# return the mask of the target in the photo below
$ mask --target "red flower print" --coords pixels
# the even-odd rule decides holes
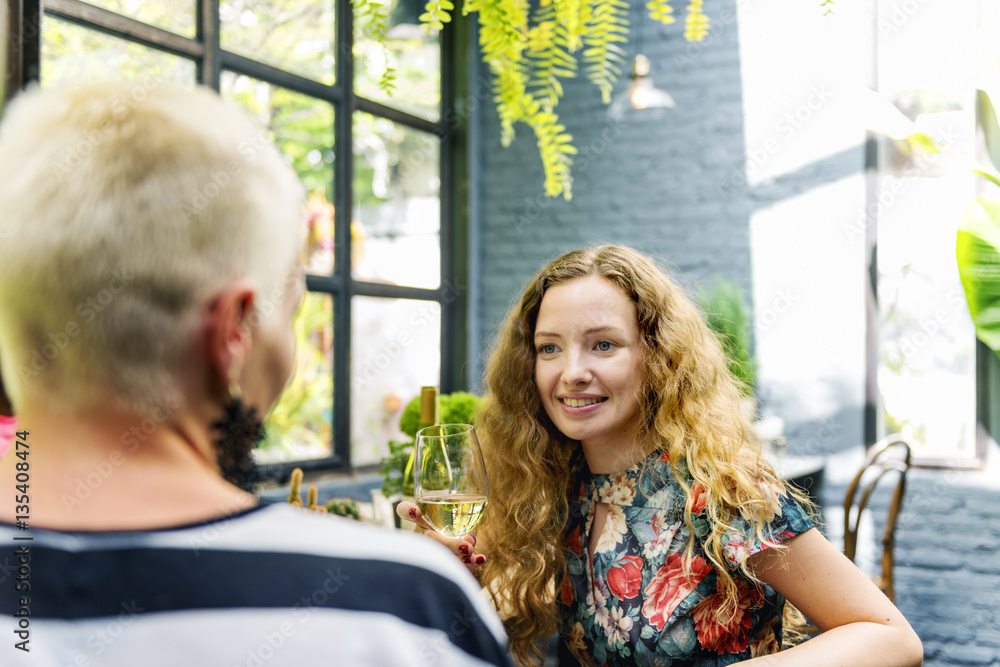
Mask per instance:
[[[624,556],[610,568],[607,574],[607,582],[611,593],[621,599],[629,599],[634,597],[638,594],[641,587],[642,577],[641,569],[642,565],[641,557],[633,555],[631,556]]]
[[[706,487],[699,482],[695,482],[691,488],[692,500],[692,506],[691,513],[696,514],[701,513],[705,508],[708,495]]]
[[[566,574],[562,582],[560,589],[560,598],[565,605],[570,606],[574,599],[574,594],[571,580],[568,574]]]
[[[670,460],[670,456],[669,451],[666,451],[661,454],[659,458],[659,462],[662,464],[669,464]]]
[[[711,571],[711,567],[700,555],[695,555],[690,564],[690,571],[685,569],[683,557],[678,552],[668,555],[666,560],[645,589],[646,599],[642,608],[642,613],[658,631],[665,627],[669,618],[678,605],[686,598]]]
[[[729,616],[723,607],[725,596],[720,592],[705,598],[696,605],[692,613],[700,645],[707,650],[713,650],[720,654],[744,652],[749,643],[749,632],[753,621],[749,610],[760,606],[764,600],[760,588],[752,587],[745,581],[739,580],[737,584],[739,599],[737,609]]]
[[[582,554],[582,537],[581,526],[578,525],[575,529],[568,534],[567,539],[567,544],[573,553],[578,556]]]

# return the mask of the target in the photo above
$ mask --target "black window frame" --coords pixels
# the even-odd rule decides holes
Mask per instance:
[[[438,121],[429,120],[354,93],[353,43],[355,38],[352,0],[335,0],[335,84],[328,85],[223,49],[220,44],[220,3],[196,0],[196,32],[193,39],[78,0],[27,0],[5,0],[8,26],[6,52],[4,102],[40,78],[41,26],[44,15],[194,61],[198,83],[219,91],[223,69],[328,102],[334,108],[334,149],[336,156],[332,202],[337,212],[353,211],[353,124],[355,112],[363,112],[436,136],[440,142],[440,287],[432,289],[359,281],[351,276],[352,237],[350,231],[351,213],[334,215],[334,272],[331,276],[306,275],[308,292],[329,295],[333,301],[333,428],[330,458],[294,461],[257,466],[259,477],[284,482],[295,467],[310,471],[365,471],[378,465],[354,467],[351,458],[351,306],[354,296],[438,302],[441,309],[440,347],[441,351],[440,386],[442,393],[465,389],[470,385],[466,372],[468,297],[468,231],[467,128],[462,115],[453,112],[455,97],[469,86],[468,78],[460,74],[469,67],[471,50],[455,47],[469,41],[468,24],[456,8],[453,21],[441,32],[441,103]]]

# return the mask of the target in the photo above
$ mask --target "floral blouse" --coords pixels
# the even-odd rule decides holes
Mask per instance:
[[[739,608],[731,620],[719,613],[723,597],[718,590],[716,569],[706,557],[701,543],[710,532],[703,487],[695,485],[692,523],[696,534],[690,577],[686,576],[682,561],[690,532],[683,520],[685,495],[670,466],[667,454],[657,452],[623,472],[607,475],[590,473],[582,459],[571,488],[569,520],[566,533],[568,571],[558,594],[563,621],[560,665],[576,664],[612,667],[703,667],[728,665],[779,650],[784,599],[770,586],[750,583],[735,566],[767,546],[737,530],[723,536],[723,550],[741,595]],[[774,543],[786,540],[814,526],[802,508],[775,482],[769,485],[772,517],[764,532]],[[596,544],[592,568],[588,566],[587,546],[597,501],[609,504],[605,527]],[[732,522],[739,527],[745,525],[741,516]]]

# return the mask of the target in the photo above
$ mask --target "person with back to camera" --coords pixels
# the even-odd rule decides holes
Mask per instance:
[[[17,428],[17,420],[14,415],[12,407],[4,389],[2,379],[2,364],[0,364],[0,461],[4,458],[13,445],[15,435]]]
[[[502,625],[468,572],[447,551],[427,540],[287,505],[264,505],[236,484],[245,483],[261,421],[291,376],[295,344],[291,321],[305,289],[299,255],[304,207],[302,187],[260,129],[210,91],[164,83],[137,96],[132,83],[108,83],[24,92],[7,108],[0,133],[0,345],[3,380],[19,419],[18,445],[0,464],[0,563],[20,574],[0,580],[0,612],[6,619],[1,665],[117,667],[363,665],[407,666],[427,660],[456,667],[510,664]],[[14,506],[15,486],[27,476],[30,498]]]
[[[608,245],[569,253],[548,263],[528,284],[504,321],[486,368],[488,391],[477,420],[491,491],[490,504],[475,536],[451,539],[432,532],[413,503],[402,504],[397,511],[453,550],[474,571],[505,617],[514,656],[520,665],[537,664],[543,654],[539,642],[560,631],[560,665],[709,667],[718,665],[907,666],[922,663],[921,642],[892,603],[812,525],[803,496],[782,483],[760,452],[759,439],[738,407],[739,386],[729,371],[720,345],[682,289],[646,256],[626,247]],[[782,613],[786,597],[824,632],[815,638],[778,653],[783,638]]]

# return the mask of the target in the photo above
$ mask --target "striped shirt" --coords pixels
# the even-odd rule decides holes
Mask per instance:
[[[450,552],[426,538],[277,504],[266,505],[207,522],[162,530],[98,532],[21,531],[9,524],[0,525],[0,665],[42,667],[178,667],[182,666],[265,667],[317,665],[426,667],[509,665],[503,627],[473,578]]]

